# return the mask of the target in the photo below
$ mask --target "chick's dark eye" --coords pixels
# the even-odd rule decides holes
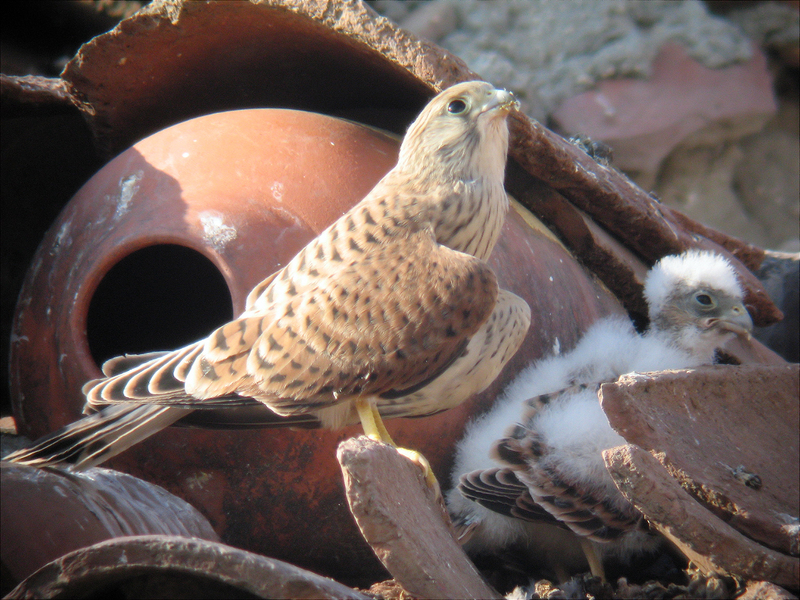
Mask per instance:
[[[695,296],[695,300],[701,305],[705,307],[709,307],[713,305],[713,300],[708,294],[700,293]]]
[[[464,112],[467,107],[466,103],[463,100],[458,99],[451,101],[448,105],[447,109],[450,114],[459,114]]]

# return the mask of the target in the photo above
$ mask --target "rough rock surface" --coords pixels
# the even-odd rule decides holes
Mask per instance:
[[[695,0],[678,3],[660,0],[653,2],[632,2],[618,1],[597,3],[592,0],[560,2],[517,0],[495,4],[471,0],[457,3],[459,29],[439,40],[442,45],[464,59],[472,69],[497,83],[518,91],[531,116],[542,120],[565,100],[592,87],[597,81],[615,77],[644,77],[650,74],[654,57],[662,45],[669,41],[679,42],[688,49],[689,54],[710,68],[718,68],[751,57],[750,42],[741,30],[726,20],[709,14],[703,3]]]
[[[757,47],[747,62],[716,69],[710,69],[691,57],[683,47],[671,41],[661,47],[653,62],[650,75],[646,80],[626,78],[600,81],[593,90],[569,98],[554,111],[553,117],[560,130],[570,135],[582,134],[609,144],[614,150],[614,164],[624,171],[637,175],[637,179],[655,180],[662,162],[679,144],[692,145],[712,145],[759,131],[776,110],[771,77],[765,56]]]
[[[720,230],[763,247],[792,252],[800,251],[800,173],[800,137],[798,130],[798,100],[782,99],[776,115],[767,122],[763,130],[742,137],[735,135],[713,141],[696,137],[685,140],[664,159],[652,188],[662,201],[688,215]],[[746,91],[740,90],[735,95],[747,95]]]
[[[442,0],[419,4],[381,0],[372,5],[415,34],[436,41],[462,58],[484,78],[517,91],[528,114],[546,123],[552,114],[567,113],[587,91],[607,85],[638,89],[642,84],[653,84],[663,45],[681,45],[700,74],[703,69],[735,74],[748,69],[762,73],[757,83],[747,76],[706,91],[706,95],[691,93],[677,99],[669,93],[675,82],[657,92],[665,98],[658,111],[626,117],[634,127],[619,122],[613,138],[603,139],[607,127],[581,131],[576,120],[563,119],[561,134],[585,134],[615,146],[615,164],[668,203],[703,223],[764,247],[795,252],[800,251],[798,181],[797,86],[780,82],[795,79],[800,55],[800,12],[795,2],[728,3],[720,2],[578,2],[510,1],[489,3]],[[771,93],[775,76],[775,90],[780,93],[780,114],[760,133],[770,111],[751,110],[745,100]],[[590,112],[602,120],[614,102],[590,105]],[[682,107],[690,121],[671,128],[668,123]],[[643,138],[637,127],[644,123],[663,134]],[[702,122],[703,134],[684,136]],[[769,74],[764,71],[765,52],[769,53]],[[697,91],[705,86],[695,79]],[[730,111],[714,114],[717,107]]]
[[[800,162],[800,104],[787,102],[782,104],[774,118],[769,121],[761,133],[744,138],[739,145],[743,159],[736,164],[730,186],[736,191],[751,222],[761,227],[763,233],[760,239],[749,238],[754,242],[766,247],[773,247],[797,253],[800,249],[800,179],[797,175],[797,166]],[[792,247],[791,241],[799,242]]]

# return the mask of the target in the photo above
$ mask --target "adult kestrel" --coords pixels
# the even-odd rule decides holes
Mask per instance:
[[[104,377],[85,384],[88,416],[39,441],[34,447],[9,456],[9,460],[38,466],[68,461],[83,469],[100,463],[176,421],[204,411],[245,411],[249,422],[336,428],[361,421],[367,435],[390,442],[380,416],[422,416],[450,409],[489,385],[520,345],[530,323],[530,309],[522,299],[498,287],[494,273],[486,262],[500,233],[509,204],[503,185],[508,141],[507,114],[518,105],[511,93],[477,81],[455,85],[433,98],[410,127],[400,147],[398,163],[366,197],[314,239],[285,266],[250,292],[244,313],[198,342],[177,350],[111,359],[103,366]]]
[[[686,368],[713,363],[715,350],[737,335],[748,336],[753,324],[742,302],[743,293],[732,267],[725,258],[708,252],[690,251],[681,255],[662,258],[647,274],[644,292],[649,308],[650,329],[640,336],[630,321],[617,317],[604,318],[591,327],[572,352],[537,362],[522,372],[508,387],[492,411],[469,426],[459,446],[452,478],[461,483],[447,495],[452,518],[468,540],[465,548],[472,554],[495,554],[513,544],[525,545],[537,561],[555,569],[560,577],[585,565],[578,544],[583,546],[594,575],[604,574],[598,555],[626,559],[657,547],[660,540],[648,532],[640,513],[620,494],[604,465],[602,451],[627,442],[611,428],[597,398],[599,383],[614,380],[624,373]]]

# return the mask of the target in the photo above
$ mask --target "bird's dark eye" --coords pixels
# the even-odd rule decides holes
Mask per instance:
[[[704,293],[699,293],[695,295],[695,299],[697,303],[704,307],[709,307],[713,306],[714,302],[712,298],[708,294]]]
[[[463,100],[458,99],[451,101],[448,105],[447,109],[449,113],[455,115],[463,113],[467,107],[466,103]]]

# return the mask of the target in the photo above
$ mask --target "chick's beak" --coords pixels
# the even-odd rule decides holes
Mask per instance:
[[[481,111],[483,113],[497,109],[502,112],[507,113],[514,109],[519,109],[519,103],[512,92],[502,89],[496,89],[488,99]]]
[[[746,339],[749,339],[753,328],[753,322],[748,312],[742,303],[738,303],[733,306],[727,311],[719,317],[707,319],[707,327],[731,332]]]

